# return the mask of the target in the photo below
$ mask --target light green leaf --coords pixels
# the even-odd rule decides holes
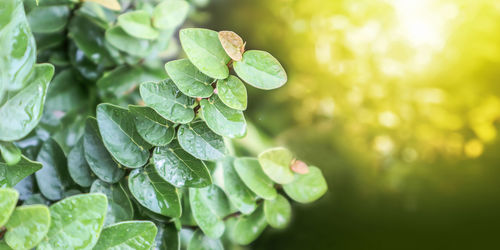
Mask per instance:
[[[158,232],[155,239],[153,249],[158,250],[179,250],[180,248],[180,236],[174,224],[175,223],[169,223],[167,224],[159,224],[157,225],[158,229]]]
[[[145,250],[149,250],[153,244],[155,237],[157,233],[157,229],[154,223],[149,221],[128,221],[122,222],[104,228],[98,241],[94,249],[104,250],[113,249],[126,249]]]
[[[111,183],[116,183],[124,176],[125,172],[121,165],[114,161],[114,160],[105,147],[101,139],[97,122],[95,118],[88,118],[86,124],[84,137],[84,146],[85,158],[89,166],[94,174],[102,180]]]
[[[7,231],[4,237],[7,244],[14,249],[29,249],[33,248],[40,243],[40,242],[47,233],[50,225],[50,216],[48,207],[44,205],[31,205],[29,206],[21,206],[16,208],[13,213],[8,222],[5,226]]]
[[[70,175],[74,182],[83,187],[90,187],[93,182],[96,178],[92,172],[85,158],[84,144],[83,146],[84,141],[83,136],[71,150],[68,155],[67,160],[68,170]]]
[[[287,199],[281,195],[278,195],[275,200],[265,200],[263,210],[264,208],[264,213],[267,221],[271,227],[278,228],[285,228],[290,221],[291,217],[291,206]]]
[[[128,34],[119,26],[115,26],[106,30],[105,37],[106,41],[107,41],[114,47],[122,51],[134,56],[145,57],[151,52],[153,41],[145,39],[140,39],[132,36]]]
[[[234,162],[234,158],[230,157],[226,157],[226,158],[217,164],[222,164],[223,174],[223,180],[222,187],[226,192],[232,203],[238,210],[245,214],[249,214],[253,212],[257,206],[256,201],[257,197],[243,182],[240,178],[238,174],[235,170],[233,166]]]
[[[291,198],[296,201],[302,203],[309,203],[314,201],[318,199],[326,193],[327,189],[327,184],[320,169],[310,165],[308,174],[296,174],[294,181],[290,183],[283,186],[285,193]]]
[[[187,247],[187,250],[223,250],[224,248],[220,240],[211,238],[203,234],[202,230],[197,230],[192,236]]]
[[[196,120],[196,121],[186,124],[181,125],[178,130],[177,135],[178,141],[181,147],[187,152],[198,159],[210,161],[215,161],[224,157],[226,152],[226,149],[223,137],[212,132],[205,122],[201,120]]]
[[[236,171],[241,179],[254,193],[263,198],[267,200],[272,200],[276,198],[277,194],[273,181],[263,172],[258,160],[254,158],[245,157],[243,158],[236,158],[234,162],[234,167]]]
[[[243,245],[247,245],[254,241],[263,232],[267,225],[262,206],[258,207],[252,214],[239,217],[233,229],[232,233],[232,237],[234,241],[238,244]]]
[[[227,79],[218,80],[217,85],[218,96],[224,104],[231,108],[239,110],[246,110],[247,106],[247,91],[243,83],[238,77],[230,75]]]
[[[9,165],[13,165],[18,163],[21,159],[22,154],[20,150],[16,145],[11,142],[6,142],[0,141],[0,150],[1,156],[5,162]]]
[[[241,61],[234,62],[233,66],[235,71],[240,78],[249,84],[257,88],[267,90],[279,88],[287,82],[287,76],[285,71],[279,62],[270,54],[268,52],[255,50],[249,50],[244,53]]]
[[[203,98],[210,97],[213,93],[214,89],[211,85],[214,80],[208,76],[199,71],[188,59],[181,59],[177,60],[171,61],[165,64],[165,69],[169,76],[182,93],[183,92],[186,95],[192,97],[199,97]]]
[[[9,165],[5,163],[0,163],[0,187],[13,187],[19,182],[23,179],[41,169],[43,165],[38,162],[32,161],[25,157],[26,156],[21,156],[21,160],[17,164],[13,165]]]
[[[0,188],[0,227],[4,226],[6,224],[15,208],[19,197],[19,194],[17,190],[10,188]]]
[[[213,185],[203,188],[190,188],[189,191],[190,205],[193,216],[202,231],[208,236],[212,238],[220,238],[224,232],[225,228],[223,217],[227,215],[230,209],[228,200],[223,191],[218,186]]]
[[[134,117],[129,113],[127,109],[111,104],[104,103],[97,106],[97,119],[99,130],[105,146],[111,155],[121,164],[130,168],[137,168],[145,165],[149,157],[149,150],[151,147],[137,132],[134,121]]]
[[[181,93],[170,79],[158,82],[145,82],[140,85],[140,94],[146,105],[152,108],[166,119],[175,123],[187,123],[193,120],[195,114],[191,106],[195,104],[195,100]]]
[[[155,111],[149,107],[141,106],[129,105],[129,111],[136,116],[134,120],[137,131],[144,140],[151,144],[155,146],[164,146],[168,144],[172,141],[175,136],[175,128],[173,123],[167,120],[161,116]]]
[[[121,221],[132,220],[134,213],[132,204],[125,190],[118,184],[110,184],[105,182],[101,180],[97,180],[93,182],[89,192],[96,193],[102,193],[106,195],[108,202],[108,208],[107,213],[105,219],[104,225],[108,225],[116,223]]]
[[[258,158],[264,172],[275,182],[281,184],[286,184],[292,182],[294,178],[294,173],[291,171],[290,166],[294,158],[292,153],[286,148],[279,147],[275,148],[269,149],[259,154]]]
[[[38,123],[40,121],[43,111],[43,107],[49,83],[54,73],[54,67],[49,64],[39,64],[34,67],[32,74],[28,80],[28,85],[12,96],[4,103],[0,107],[0,116],[4,122],[0,122],[0,140],[8,141],[12,141],[20,139],[27,135]]]
[[[94,2],[99,4],[111,10],[118,11],[122,10],[121,9],[120,2],[119,4],[118,0],[81,0],[83,1],[90,2]]]
[[[195,158],[181,148],[177,141],[175,141],[164,147],[156,147],[153,153],[152,160],[158,173],[164,180],[177,187],[196,187],[198,188],[210,185],[212,182],[211,176],[204,162]]]
[[[219,40],[217,32],[211,30],[198,28],[188,28],[180,30],[180,41],[183,49],[191,62],[203,73],[213,78],[220,79],[228,78],[229,70],[226,64],[231,60],[224,50]]]
[[[29,22],[31,30],[36,33],[52,33],[57,32],[63,29],[66,25],[68,21],[70,10],[67,5],[53,5],[51,6],[38,6],[31,10],[27,15],[27,19]]]
[[[203,117],[207,124],[209,128],[219,135],[224,136],[231,138],[239,138],[243,137],[246,133],[246,129],[247,125],[242,111],[238,110],[232,109],[227,106],[216,96],[212,96],[209,100],[203,99],[200,103]]]
[[[67,161],[63,151],[57,143],[51,138],[44,142],[36,159],[39,162],[44,166],[37,172],[35,174],[39,189],[44,196],[50,200],[58,200],[63,198],[63,193],[72,183],[71,178],[69,175],[67,167]]]
[[[103,225],[107,208],[107,203],[106,196],[102,194],[82,194],[72,196],[64,199],[54,204],[50,207],[51,223],[49,231],[44,239],[37,248],[38,250],[55,249],[90,249],[96,244]]]
[[[158,4],[155,8],[153,12],[153,24],[155,28],[162,29],[170,29],[175,28],[181,25],[184,21],[188,13],[189,9],[189,3],[183,0],[165,0]]]
[[[134,170],[129,174],[128,185],[131,192],[134,197],[140,204],[153,212],[170,217],[180,217],[181,213],[181,208],[179,195],[176,188],[161,178],[156,172],[152,165],[149,165],[144,168]]]
[[[143,39],[147,39],[152,40],[158,37],[159,33],[152,27],[150,14],[146,11],[142,10],[137,10],[133,11],[127,12],[118,16],[118,25],[120,25],[125,32],[132,36]]]

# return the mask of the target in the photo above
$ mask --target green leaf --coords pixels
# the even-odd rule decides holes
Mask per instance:
[[[157,225],[158,229],[158,232],[155,239],[153,249],[158,250],[179,250],[180,248],[180,236],[174,224],[175,223],[169,223],[167,224],[161,224]]]
[[[20,150],[16,145],[11,142],[6,142],[0,141],[0,150],[1,156],[5,162],[9,165],[13,165],[18,163],[21,159],[22,154]]]
[[[164,146],[168,144],[172,141],[175,136],[175,128],[173,123],[167,120],[161,116],[155,111],[149,107],[129,105],[129,109],[131,113],[135,115],[135,120],[134,120],[137,131],[142,138],[149,143],[155,146]]]
[[[264,208],[264,213],[267,221],[271,227],[278,228],[285,228],[290,221],[291,217],[291,206],[287,199],[281,195],[278,195],[275,200],[265,200],[263,210]]]
[[[13,187],[19,182],[23,179],[41,169],[42,168],[42,164],[30,160],[22,155],[20,161],[14,165],[10,165],[0,162],[0,187]]]
[[[170,217],[180,217],[181,213],[181,208],[179,195],[176,188],[161,178],[156,172],[152,165],[149,165],[144,168],[134,170],[130,173],[128,181],[129,188],[133,196],[140,204],[153,212]]]
[[[150,14],[146,11],[142,10],[137,10],[133,11],[127,12],[118,16],[118,25],[120,25],[125,32],[132,36],[143,39],[147,39],[152,40],[158,37],[159,33],[152,27]]]
[[[258,160],[254,158],[245,157],[235,159],[234,164],[235,169],[241,179],[254,193],[263,198],[267,200],[272,200],[276,198],[277,194],[273,181],[263,172]]]
[[[212,238],[220,238],[224,232],[225,228],[223,217],[229,213],[230,209],[228,200],[223,191],[219,187],[212,185],[205,188],[190,188],[189,191],[190,205],[193,216],[202,231],[208,236]]]
[[[182,59],[178,60],[171,61],[165,64],[165,69],[169,76],[181,92],[188,96],[193,97],[199,97],[203,98],[210,97],[213,93],[214,89],[211,85],[214,79],[208,76],[199,71],[188,59]]]
[[[246,110],[247,106],[247,91],[243,83],[238,77],[230,75],[227,79],[219,80],[217,83],[217,87],[218,95],[222,102],[231,108],[239,110]]]
[[[285,71],[279,62],[270,54],[268,52],[255,50],[249,50],[244,53],[241,61],[234,62],[233,66],[235,71],[240,78],[249,84],[257,88],[267,90],[279,88],[287,82],[287,76]]]
[[[203,234],[204,233],[200,230],[196,230],[191,239],[187,247],[187,250],[223,250],[224,248],[220,240],[211,238]]]
[[[264,172],[275,182],[281,184],[286,184],[292,182],[294,178],[294,173],[291,171],[290,166],[294,158],[292,153],[286,148],[279,147],[275,148],[269,149],[259,154],[258,158]]]
[[[181,189],[182,191],[181,196],[182,214],[180,218],[180,221],[182,225],[193,226],[197,226],[197,225],[196,221],[195,221],[191,210],[189,194],[189,189]]]
[[[153,41],[145,39],[141,39],[133,37],[128,34],[119,26],[115,26],[106,30],[105,37],[106,41],[107,41],[113,46],[122,51],[134,56],[145,57],[151,52]]]
[[[180,145],[185,151],[189,153],[193,156],[199,159],[209,161],[215,161],[224,157],[226,152],[226,149],[223,137],[216,134],[208,127],[204,121],[200,120],[196,120],[196,121],[186,124],[181,125],[178,130],[177,135],[178,141]]]
[[[12,141],[20,139],[24,137],[37,125],[41,118],[48,86],[51,79],[54,73],[54,67],[49,64],[37,64],[34,68],[32,74],[28,79],[29,84],[21,90],[12,96],[4,103],[0,107],[0,116],[4,122],[0,122],[0,140],[8,141]]]
[[[34,194],[33,194],[25,200],[24,199],[23,205],[32,205],[39,204],[46,205],[50,205],[51,202],[44,197],[43,196],[42,194],[38,193]]]
[[[222,164],[223,174],[223,183],[222,187],[226,192],[230,200],[235,207],[240,211],[245,214],[250,214],[255,210],[257,206],[256,201],[257,197],[243,182],[236,171],[233,166],[234,162],[234,158],[230,157],[226,157],[224,160],[219,162],[218,164]]]
[[[36,33],[52,33],[57,32],[63,29],[66,25],[70,14],[70,8],[66,5],[54,5],[52,6],[38,6],[31,10],[27,15],[27,19],[29,22],[31,30]]]
[[[106,195],[108,202],[108,208],[107,213],[105,219],[104,225],[108,225],[113,224],[117,222],[129,220],[133,218],[134,213],[132,204],[125,190],[118,184],[110,184],[105,182],[101,180],[97,180],[93,182],[89,192],[96,193],[102,193]]]
[[[118,0],[83,0],[81,1],[90,2],[94,2],[99,4],[104,7],[108,8],[108,9],[116,11],[120,11],[121,9],[120,2],[119,4]]]
[[[155,224],[149,221],[126,221],[111,225],[103,229],[99,240],[94,249],[104,250],[111,249],[126,249],[145,250],[149,250],[153,244],[157,231]]]
[[[209,100],[203,99],[200,103],[203,117],[207,124],[209,128],[219,135],[224,136],[231,138],[239,138],[243,137],[246,133],[246,129],[247,125],[242,111],[238,110],[232,109],[224,104],[217,96],[212,96]]]
[[[101,232],[107,209],[107,203],[106,196],[102,194],[82,194],[72,196],[64,199],[54,204],[50,207],[51,223],[49,231],[44,239],[37,248],[41,250],[50,249],[91,249],[96,243]]]
[[[180,30],[180,41],[184,51],[191,62],[203,73],[213,78],[220,79],[228,78],[229,70],[226,64],[231,60],[224,50],[219,40],[217,32],[208,29],[192,28],[188,28]]]
[[[116,162],[114,160],[105,147],[101,139],[97,122],[95,118],[88,118],[86,124],[84,137],[84,146],[85,158],[89,166],[94,174],[102,180],[111,183],[116,183],[124,176],[125,172],[123,168]]]
[[[52,139],[50,138],[44,142],[40,151],[36,159],[39,162],[44,166],[37,172],[35,174],[39,189],[44,196],[50,200],[58,200],[63,198],[63,193],[71,184],[71,178],[69,175],[67,167],[67,161],[63,151],[57,143]]]
[[[10,217],[17,203],[19,196],[19,194],[17,190],[9,188],[0,188],[0,227],[4,226],[6,224]]]
[[[135,127],[134,118],[128,111],[129,110],[110,104],[104,103],[97,106],[97,119],[99,130],[105,146],[113,157],[121,164],[127,167],[133,168],[137,168],[145,165],[149,157],[149,150],[151,147],[137,132]]]
[[[152,160],[159,176],[171,184],[177,187],[204,187],[210,185],[212,182],[211,176],[204,162],[195,158],[181,148],[177,141],[175,141],[164,147],[156,147],[153,153]]]
[[[21,206],[16,208],[13,213],[8,222],[5,226],[7,231],[4,237],[7,244],[14,249],[29,249],[33,248],[40,243],[40,242],[47,233],[50,225],[50,216],[48,207],[44,205],[31,205],[29,206]]]
[[[267,225],[266,218],[265,218],[262,206],[258,207],[252,214],[239,217],[233,229],[232,233],[232,237],[234,241],[238,244],[243,245],[247,245],[254,241],[263,232]]]
[[[67,160],[68,170],[70,175],[74,182],[83,187],[90,187],[92,183],[96,178],[93,174],[85,158],[85,153],[83,144],[84,140],[82,137],[77,143],[71,150],[68,155]]]
[[[167,0],[162,2],[156,6],[153,12],[153,24],[155,28],[162,29],[170,29],[175,28],[181,25],[184,21],[188,13],[190,7],[188,2],[181,0]]]
[[[314,201],[318,199],[326,193],[327,189],[327,184],[320,169],[310,165],[308,174],[296,174],[294,181],[290,183],[283,186],[285,193],[291,198],[296,201],[302,203],[309,203]]]
[[[195,104],[195,100],[181,93],[170,79],[158,82],[145,82],[140,85],[140,94],[146,105],[152,108],[166,119],[175,123],[187,123],[193,120],[195,114],[191,106]]]

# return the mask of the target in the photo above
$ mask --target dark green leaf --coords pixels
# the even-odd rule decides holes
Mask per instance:
[[[233,166],[234,162],[234,158],[230,157],[227,157],[222,161],[218,164],[222,164],[223,174],[223,185],[222,187],[226,192],[232,203],[238,210],[245,214],[249,214],[253,212],[257,206],[256,201],[257,197],[243,182],[238,175]]]
[[[256,194],[263,198],[268,200],[272,200],[276,198],[277,192],[271,179],[269,179],[263,171],[257,159],[253,158],[246,157],[235,159],[234,163],[234,167],[238,174],[241,180]]]
[[[151,18],[150,14],[146,11],[142,10],[135,10],[121,14],[118,18],[118,23],[125,32],[132,36],[143,39],[147,39],[152,40],[158,37],[158,31],[153,28],[151,22]]]
[[[187,250],[223,250],[224,248],[220,240],[211,238],[203,234],[202,230],[197,230],[193,235],[190,240],[188,245]]]
[[[188,96],[193,97],[199,97],[203,98],[210,97],[213,93],[214,89],[211,85],[214,80],[208,76],[199,71],[188,59],[181,59],[179,60],[171,61],[165,64],[165,69],[170,77],[181,92]]]
[[[4,226],[7,222],[13,212],[18,200],[19,194],[15,189],[7,188],[0,188],[0,227]]]
[[[239,78],[231,75],[226,79],[218,80],[217,85],[218,96],[224,104],[231,108],[239,110],[245,110],[247,107],[247,91],[244,85]]]
[[[5,226],[7,231],[4,237],[7,244],[14,249],[30,249],[35,247],[43,238],[48,232],[50,224],[50,216],[48,207],[44,205],[32,205],[28,206],[21,206],[16,208],[13,213],[8,222]]]
[[[120,50],[135,56],[146,57],[151,51],[153,42],[149,40],[136,38],[131,36],[124,31],[120,26],[116,26],[106,30],[105,39],[113,46]]]
[[[30,11],[27,15],[27,19],[29,22],[31,30],[36,33],[50,33],[57,32],[61,30],[66,26],[70,12],[69,6],[65,5],[55,5],[51,6],[40,6],[36,7]]]
[[[309,203],[314,201],[318,199],[326,193],[327,189],[327,184],[319,168],[310,165],[308,174],[295,174],[295,179],[290,183],[283,186],[285,193],[289,196],[294,200],[301,203]]]
[[[182,225],[191,226],[197,226],[197,224],[193,217],[192,210],[191,212],[189,193],[189,189],[181,189],[182,191],[181,195],[182,215],[180,218],[180,221]]]
[[[189,3],[183,0],[169,0],[167,1],[163,1],[154,8],[153,15],[153,24],[156,28],[161,29],[170,29],[175,28],[181,25],[184,21],[188,13],[189,9]]]
[[[258,158],[264,172],[270,178],[275,182],[281,184],[286,184],[292,182],[294,178],[294,173],[291,171],[290,166],[294,158],[292,153],[286,148],[279,147],[267,150],[259,154]]]
[[[267,90],[279,88],[285,84],[287,80],[287,76],[285,71],[279,62],[270,54],[268,52],[255,50],[245,51],[243,55],[243,60],[234,62],[234,69],[239,77],[249,84],[257,88]]]
[[[291,206],[287,199],[281,195],[278,195],[275,200],[265,200],[263,210],[264,208],[264,213],[267,221],[271,227],[278,228],[283,228],[287,226],[290,221],[291,215]]]
[[[26,177],[34,173],[42,168],[42,164],[30,160],[23,156],[22,155],[19,162],[13,165],[9,165],[5,163],[0,163],[0,187],[13,187],[19,182]]]
[[[63,151],[57,143],[51,138],[44,142],[40,151],[36,159],[44,166],[37,172],[35,174],[39,189],[44,196],[50,200],[58,200],[63,198],[63,193],[71,184],[71,178],[69,175],[67,165],[67,161]]]
[[[158,250],[179,250],[180,248],[180,238],[179,233],[176,228],[174,224],[175,223],[169,223],[167,224],[161,224],[157,225],[158,229],[158,232],[155,239],[153,249]]]
[[[149,250],[153,244],[157,231],[155,224],[149,221],[128,221],[122,222],[104,228],[98,241],[94,249],[104,250],[113,249],[126,249],[145,250]]]
[[[200,103],[203,117],[209,127],[217,134],[231,138],[239,138],[243,137],[246,133],[246,129],[247,125],[242,111],[238,110],[232,109],[227,106],[216,96],[212,96],[209,100],[203,99]]]
[[[129,105],[129,109],[131,113],[135,115],[135,120],[134,120],[137,131],[144,140],[153,145],[158,146],[164,146],[171,142],[175,135],[175,131],[174,124],[164,118],[157,113],[152,109],[148,107],[142,106],[137,106]]]
[[[90,192],[95,193],[102,193],[106,195],[108,202],[108,209],[105,220],[104,225],[108,225],[113,224],[117,222],[124,221],[132,219],[134,214],[132,204],[126,192],[122,189],[121,185],[117,184],[110,184],[100,180],[95,180],[91,187]]]
[[[249,244],[252,242],[263,232],[267,225],[262,206],[258,207],[252,214],[239,217],[233,229],[232,233],[232,237],[234,241],[238,244],[245,245]]]
[[[190,188],[189,191],[190,205],[193,216],[200,228],[206,235],[212,238],[220,238],[224,232],[225,227],[223,219],[230,211],[228,199],[222,190],[218,186],[212,185],[205,188]]]
[[[51,202],[44,197],[43,196],[42,194],[38,193],[34,194],[33,194],[29,197],[23,202],[23,205],[32,205],[39,204],[46,205],[50,205]]]
[[[179,144],[184,150],[192,155],[197,158],[202,160],[213,161],[223,158],[225,156],[226,150],[223,137],[216,134],[207,126],[205,122],[201,120],[198,120],[191,123],[185,124],[180,126],[178,130],[177,136]]]
[[[68,170],[70,175],[74,182],[83,187],[90,187],[93,182],[96,178],[93,174],[85,158],[85,153],[83,143],[84,139],[82,137],[76,145],[72,148],[67,157],[68,163]]]

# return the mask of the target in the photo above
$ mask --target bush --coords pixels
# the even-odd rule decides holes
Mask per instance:
[[[257,158],[234,156],[230,139],[245,137],[247,126],[243,112],[247,107],[247,92],[244,82],[256,88],[269,90],[281,87],[287,80],[287,75],[278,61],[267,52],[255,50],[245,51],[245,43],[235,32],[192,28],[181,29],[179,35],[180,45],[188,58],[164,62],[172,57],[174,35],[189,13],[192,17],[196,11],[192,4],[182,0],[148,1],[128,1],[94,0],[82,1],[60,0],[32,1],[6,0],[0,6],[1,67],[0,98],[0,188],[0,249],[64,249],[85,248],[108,249],[112,247],[142,249],[220,249],[237,244],[246,245],[255,240],[268,225],[277,228],[286,227],[291,217],[291,206],[286,196],[300,203],[314,202],[326,192],[327,186],[320,170],[295,159],[292,153],[283,148],[274,148],[261,153]]]

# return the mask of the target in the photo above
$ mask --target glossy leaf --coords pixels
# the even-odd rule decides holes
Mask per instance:
[[[168,144],[172,141],[175,136],[175,131],[174,124],[161,116],[155,111],[149,107],[129,105],[129,111],[136,116],[134,120],[137,131],[142,138],[149,143],[155,146],[164,146]]]
[[[267,200],[272,200],[276,198],[277,192],[271,179],[269,179],[263,171],[257,159],[253,158],[243,157],[245,158],[236,158],[234,162],[234,167],[241,179],[254,193],[263,198]]]
[[[93,182],[96,178],[92,172],[85,158],[84,144],[84,140],[82,137],[77,143],[71,150],[68,155],[67,159],[68,163],[68,170],[70,175],[74,182],[83,187],[90,187]]]
[[[155,224],[149,221],[127,221],[125,222],[121,222],[104,228],[98,241],[94,249],[104,250],[111,249],[126,249],[149,250],[153,244],[157,231]]]
[[[256,201],[257,197],[243,182],[236,171],[233,166],[234,162],[234,158],[230,157],[226,157],[226,158],[218,164],[222,164],[223,174],[223,183],[222,187],[226,192],[232,203],[238,210],[245,214],[249,214],[253,212],[257,206]]]
[[[43,145],[36,159],[39,162],[43,165],[42,169],[38,170],[35,174],[39,189],[45,197],[51,200],[58,200],[63,198],[63,192],[72,184],[68,171],[66,158],[60,146],[53,139],[49,138]]]
[[[146,11],[142,10],[136,10],[134,11],[130,11],[120,15],[118,18],[118,23],[125,32],[132,36],[143,39],[147,39],[152,40],[158,37],[158,31],[153,28],[151,22],[151,18],[150,14]]]
[[[155,28],[162,29],[170,29],[175,28],[181,25],[184,21],[188,13],[189,9],[189,3],[183,0],[167,0],[163,1],[156,6],[153,12],[153,24]]]
[[[287,199],[281,195],[279,195],[273,200],[265,200],[263,208],[266,219],[270,226],[276,228],[285,228],[290,221],[291,217],[291,206]]]
[[[212,185],[205,188],[190,188],[189,191],[190,205],[193,216],[202,231],[208,236],[212,238],[220,238],[224,232],[225,228],[223,217],[229,213],[229,203],[223,191],[219,187]]]
[[[239,78],[231,75],[227,79],[219,80],[217,83],[217,87],[218,95],[221,101],[226,105],[231,108],[239,110],[246,110],[247,106],[247,91],[243,83]]]
[[[23,179],[41,169],[43,165],[38,162],[31,161],[24,156],[22,156],[19,162],[13,165],[9,165],[5,163],[0,163],[0,187],[13,187],[19,182]]]
[[[34,67],[32,75],[28,79],[29,84],[21,90],[12,96],[4,103],[0,107],[0,116],[4,122],[0,122],[0,140],[9,141],[18,140],[25,136],[37,125],[41,118],[48,86],[51,79],[54,73],[54,67],[49,64],[39,64]]]
[[[5,226],[7,231],[4,237],[7,244],[14,249],[30,249],[36,246],[48,232],[50,224],[50,216],[48,207],[44,205],[31,205],[29,206],[21,206],[16,208],[13,213],[8,222]]]
[[[326,193],[327,189],[327,184],[320,169],[310,165],[308,174],[296,174],[294,180],[290,183],[283,186],[285,193],[291,198],[296,201],[302,203],[309,203],[314,201],[318,199]]]
[[[140,39],[132,36],[128,34],[119,26],[114,26],[114,27],[107,29],[105,35],[105,39],[114,47],[122,51],[130,54],[135,56],[144,57],[148,55],[151,51],[153,42],[149,40],[145,39]]]
[[[52,33],[57,32],[63,29],[66,25],[68,21],[70,10],[67,5],[53,5],[51,6],[38,6],[31,10],[27,15],[27,19],[29,22],[31,30],[36,33]]]
[[[219,40],[217,32],[208,29],[192,28],[188,28],[180,30],[180,41],[183,49],[191,62],[203,73],[213,78],[220,79],[226,79],[230,71],[226,65],[230,60],[229,56],[225,52]]]
[[[129,174],[128,184],[130,191],[134,197],[140,204],[153,212],[170,217],[180,217],[181,213],[181,208],[179,195],[177,189],[159,176],[151,165],[149,165],[142,169],[135,169]]]
[[[111,155],[121,164],[127,167],[133,168],[137,168],[145,165],[149,157],[149,150],[151,146],[138,134],[135,127],[134,118],[128,111],[129,110],[110,104],[104,103],[97,106],[97,121],[100,133],[105,146]]]
[[[294,178],[294,173],[291,171],[290,166],[294,158],[292,153],[287,149],[279,147],[267,150],[259,154],[258,158],[264,172],[275,182],[281,184],[286,184],[292,182]]]
[[[252,214],[239,217],[235,225],[232,232],[233,240],[238,244],[243,245],[247,245],[254,241],[259,235],[263,232],[267,225],[266,218],[265,218],[262,206],[258,207]]]
[[[267,90],[279,88],[285,84],[287,80],[287,76],[285,71],[279,62],[270,54],[268,52],[255,50],[249,50],[244,53],[241,61],[234,62],[233,66],[235,71],[240,78],[249,84],[257,88]]]
[[[232,109],[224,104],[217,96],[212,96],[209,100],[203,99],[200,103],[203,117],[207,124],[209,128],[219,135],[224,136],[231,138],[239,138],[243,137],[246,133],[246,129],[247,125],[242,111],[238,110]]]
[[[242,60],[242,54],[244,50],[245,43],[244,43],[242,38],[234,32],[230,31],[220,31],[218,34],[219,39],[223,47],[227,54],[231,59],[235,61],[239,61]]]
[[[175,123],[187,123],[193,120],[194,116],[194,112],[191,106],[194,104],[195,100],[181,93],[170,79],[158,82],[145,82],[140,85],[140,94],[146,105],[152,108],[166,119]]]
[[[41,250],[50,249],[91,249],[96,243],[102,229],[107,207],[107,203],[106,196],[102,194],[83,194],[72,196],[64,199],[50,206],[51,224],[47,235],[37,248]]]
[[[9,165],[13,165],[17,163],[21,160],[22,155],[20,150],[16,145],[11,142],[6,142],[0,141],[0,151],[2,159]]]
[[[15,189],[7,188],[0,188],[0,227],[4,226],[6,224],[10,217],[17,203],[19,197],[19,193]]]
[[[187,59],[182,59],[178,60],[171,61],[165,64],[165,69],[172,80],[181,92],[188,96],[193,97],[198,97],[205,98],[211,96],[213,93],[213,88],[211,85],[214,79],[206,75],[201,72]]]
[[[175,141],[164,147],[156,147],[153,153],[152,160],[159,176],[171,184],[177,187],[196,187],[198,188],[210,185],[212,182],[211,176],[204,162],[195,158],[181,148],[177,141]]]
[[[158,232],[155,239],[153,249],[158,250],[179,250],[180,248],[180,236],[174,224],[175,223],[170,223],[166,224],[157,224]]]
[[[223,137],[214,133],[206,124],[203,120],[198,120],[188,124],[184,124],[179,127],[177,134],[178,141],[180,145],[185,151],[189,153],[193,156],[199,159],[209,161],[214,161],[225,157],[226,149]]]
[[[108,202],[108,206],[107,213],[105,219],[104,225],[108,225],[116,223],[121,221],[132,220],[134,212],[132,204],[125,190],[118,184],[110,184],[105,182],[101,180],[97,180],[93,182],[89,192],[96,193],[102,193],[106,195]]]
[[[102,180],[111,183],[116,183],[124,176],[125,172],[123,168],[116,162],[114,160],[105,147],[101,139],[97,122],[95,118],[88,118],[86,124],[84,138],[84,146],[85,158],[90,168],[94,174]]]
[[[197,230],[192,236],[187,247],[187,250],[223,250],[224,248],[220,240],[211,238],[203,234],[202,230]]]

